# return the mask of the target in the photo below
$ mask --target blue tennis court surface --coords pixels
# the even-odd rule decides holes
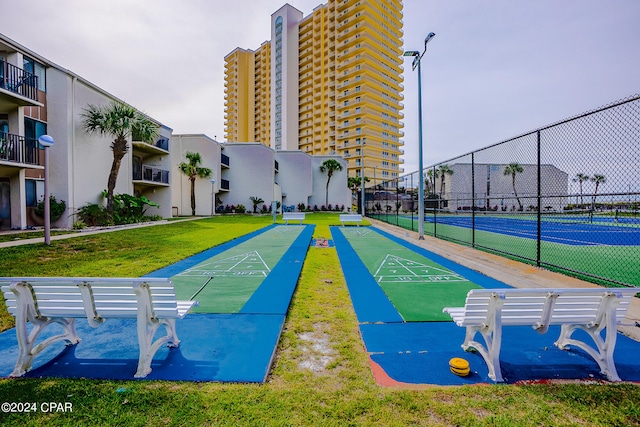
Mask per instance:
[[[578,220],[570,216],[555,216],[550,220],[545,220],[544,215],[541,224],[541,239],[545,241],[569,245],[607,245],[640,246],[640,229],[638,219],[632,218],[621,218],[617,220],[612,217],[598,218],[592,222],[586,218]],[[511,217],[498,217],[479,214],[475,218],[475,229],[489,232],[530,239],[537,239],[538,233],[536,219],[522,219]],[[466,228],[472,228],[472,217],[468,215],[441,215],[436,217],[437,224]],[[425,222],[433,222],[433,217],[427,216]]]
[[[145,379],[156,380],[212,381],[229,382],[264,382],[270,369],[289,305],[312,237],[314,225],[299,226],[270,226],[188,258],[149,275],[153,277],[173,277],[188,269],[199,268],[209,260],[218,258],[227,259],[238,256],[232,251],[244,244],[251,245],[251,239],[261,239],[261,244],[272,235],[273,243],[270,248],[275,250],[276,246],[284,244],[282,256],[266,267],[265,277],[244,305],[235,313],[191,313],[176,322],[176,329],[181,342],[178,348],[161,348],[156,354],[151,365],[152,371]],[[54,377],[132,380],[138,364],[138,346],[135,319],[108,319],[97,329],[91,328],[85,319],[77,319],[76,328],[82,341],[74,347],[65,347],[62,342],[56,343],[37,356],[31,369],[25,377]],[[15,328],[0,333],[0,376],[7,377],[13,369],[18,351]],[[41,334],[42,340],[59,332],[53,325]],[[281,233],[297,233],[296,239],[283,239]],[[222,274],[243,273],[226,268]],[[158,334],[164,334],[164,328],[159,328]],[[216,273],[220,271],[205,272],[203,274]],[[225,253],[233,255],[226,258]]]
[[[451,321],[404,322],[343,233],[355,233],[352,229],[332,227],[332,234],[359,324],[362,337],[376,381],[381,385],[396,386],[411,384],[461,385],[493,382],[488,376],[487,366],[480,355],[463,351],[461,347],[466,330],[457,326]],[[559,335],[560,327],[550,327],[546,334],[539,334],[529,326],[515,327],[504,327],[500,362],[504,378],[507,383],[556,379],[605,379],[595,361],[583,351],[573,347],[569,350],[560,350],[553,345]],[[502,288],[510,286],[451,261],[373,227],[367,227],[370,232],[378,233],[382,245],[385,238],[395,242],[485,288]],[[637,356],[640,352],[640,343],[618,333],[614,358],[619,376],[626,381],[640,381],[640,365],[637,361]],[[452,357],[460,357],[470,361],[471,375],[464,377],[459,377],[450,372],[448,363]]]

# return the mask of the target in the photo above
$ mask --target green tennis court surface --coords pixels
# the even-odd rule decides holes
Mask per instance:
[[[449,306],[463,306],[469,290],[481,287],[450,270],[385,237],[371,229],[357,229],[343,228],[343,234],[396,309],[405,321],[450,321],[450,316],[442,313],[442,308]]]
[[[191,311],[198,313],[238,313],[300,234],[304,227],[275,227],[214,257],[208,259],[172,277],[178,299],[199,301],[200,305]]]

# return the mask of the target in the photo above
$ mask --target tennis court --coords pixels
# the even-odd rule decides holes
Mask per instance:
[[[542,215],[540,238],[544,241],[569,245],[583,245],[596,246],[600,245],[615,246],[640,246],[640,218],[616,218],[611,216],[599,217],[586,213],[579,215]],[[498,214],[477,214],[474,218],[470,215],[460,214],[437,214],[435,221],[440,224],[479,230],[530,239],[538,239],[537,216],[521,216]],[[434,216],[426,216],[425,222],[434,224]]]
[[[612,214],[591,215],[587,212],[576,214],[559,213],[555,214],[546,213],[541,216],[540,237],[538,241],[537,214],[525,214],[477,212],[474,219],[470,213],[439,211],[434,219],[432,214],[426,216],[424,226],[425,234],[517,259],[521,261],[572,274],[584,275],[610,284],[636,286],[640,285],[640,271],[637,267],[640,256],[640,217],[616,217]],[[378,215],[379,220],[407,229],[418,230],[417,217],[409,215]]]

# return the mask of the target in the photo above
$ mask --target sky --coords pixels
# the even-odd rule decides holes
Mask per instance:
[[[425,167],[596,108],[640,92],[640,0],[404,0],[404,50],[424,50],[423,38],[430,32],[436,32],[422,61],[423,143]],[[270,15],[286,3],[281,0],[106,0],[32,0],[28,1],[0,0],[1,33],[45,58],[69,70],[172,128],[175,133],[203,133],[222,142],[224,138],[224,57],[237,47],[255,49],[270,36]],[[404,169],[406,174],[418,169],[418,77],[407,58],[404,65]],[[321,0],[292,0],[288,2],[308,16]]]

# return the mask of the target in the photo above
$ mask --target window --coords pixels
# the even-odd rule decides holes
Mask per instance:
[[[36,76],[37,76],[38,82],[37,86],[40,91],[46,92],[46,73],[44,65],[43,65],[28,57],[24,55],[23,60],[23,67],[24,71],[28,72]]]
[[[41,136],[47,134],[47,127],[46,123],[40,122],[30,118],[25,117],[24,121],[25,127],[25,138],[30,139],[37,140]]]

